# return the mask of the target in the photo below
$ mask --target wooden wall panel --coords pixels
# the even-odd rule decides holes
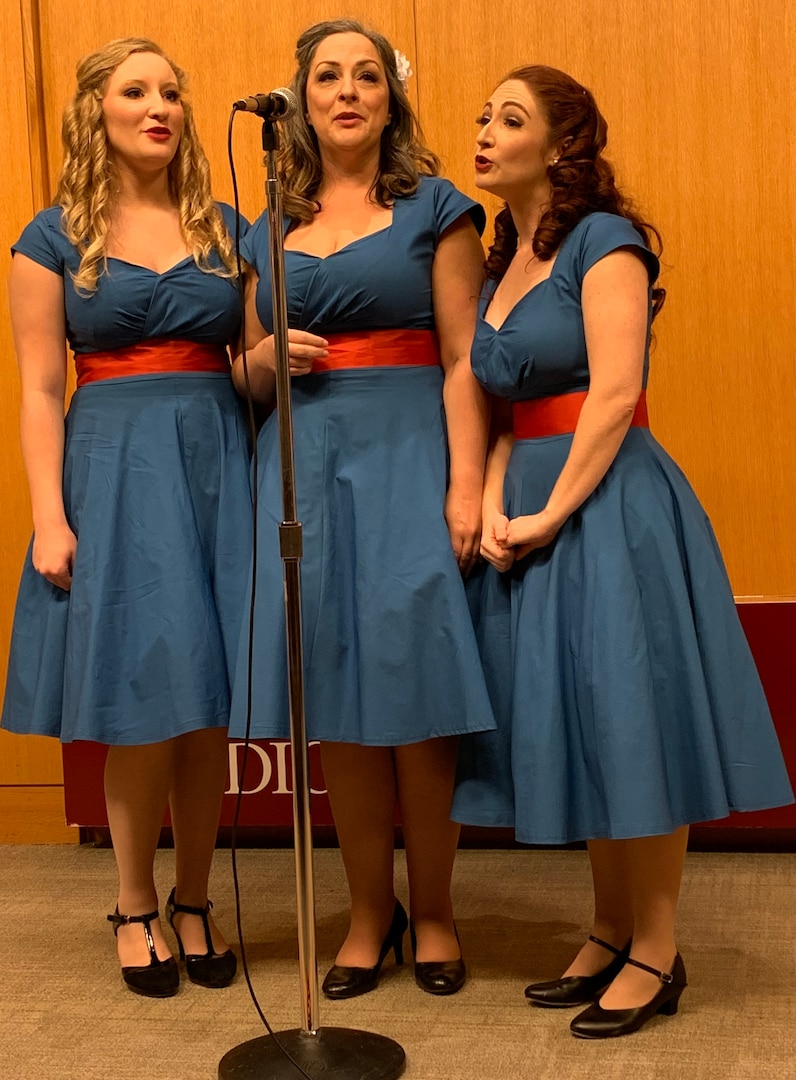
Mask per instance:
[[[711,0],[662,8],[652,0],[560,0],[553,9],[543,4],[496,5],[479,0],[417,0],[418,70],[421,115],[428,140],[446,159],[449,175],[473,194],[474,117],[502,74],[519,63],[540,62],[563,68],[592,89],[609,122],[609,149],[621,181],[663,233],[667,305],[657,324],[650,397],[654,431],[686,471],[714,521],[736,594],[793,594],[796,590],[796,451],[791,414],[796,398],[796,150],[792,103],[796,98],[796,24],[783,4],[750,5],[746,0]]]
[[[232,101],[248,94],[268,91],[288,83],[293,75],[295,42],[302,29],[321,19],[341,17],[341,5],[333,0],[297,0],[286,8],[247,2],[219,5],[213,0],[197,0],[193,4],[167,9],[151,0],[136,3],[120,0],[112,5],[92,3],[77,6],[67,0],[40,0],[42,17],[42,45],[48,131],[60,132],[60,115],[74,88],[74,70],[77,59],[113,38],[134,35],[155,39],[188,74],[199,134],[211,163],[215,194],[222,200],[233,201],[227,154],[227,124]],[[260,122],[252,116],[239,116],[235,122],[234,146],[242,211],[253,218],[264,206]],[[345,15],[374,23],[404,52],[413,52],[414,28],[412,0],[379,0],[371,4],[361,2],[344,6]],[[53,176],[57,174],[61,152],[59,137],[50,138],[50,166]]]
[[[0,844],[79,844],[79,828],[65,825],[63,787],[42,786],[0,787]]]
[[[26,116],[26,85],[34,73],[30,67],[26,71],[23,44],[23,25],[31,31],[31,6],[8,3],[0,6],[0,54],[5,80],[6,107],[0,130],[0,200],[3,210],[0,220],[0,277],[5,284],[11,264],[9,248],[32,215],[35,206],[34,189],[41,197],[42,189],[41,172],[33,166],[34,156],[28,151],[29,134]],[[11,332],[6,289],[0,289],[0,430],[4,434],[0,454],[0,505],[3,511],[3,527],[0,533],[0,694],[5,689],[6,665],[14,604],[21,566],[30,535],[30,509],[18,438],[19,386]],[[43,738],[30,740],[0,732],[0,785],[60,784],[62,780],[59,746],[55,741]],[[37,140],[41,132],[34,125],[31,133]]]

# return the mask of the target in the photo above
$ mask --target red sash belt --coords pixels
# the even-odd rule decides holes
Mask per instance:
[[[513,429],[516,439],[528,439],[554,435],[574,433],[580,412],[587,395],[586,390],[512,403]],[[631,426],[642,427],[649,427],[645,391],[642,390],[631,420]]]
[[[343,369],[389,366],[438,366],[440,362],[439,350],[436,335],[433,331],[398,329],[324,335],[329,344],[329,351],[326,357],[313,361],[312,373]]]
[[[230,372],[230,366],[227,352],[222,346],[202,344],[178,339],[153,339],[130,347],[75,356],[78,387],[97,381],[113,378],[167,372]]]

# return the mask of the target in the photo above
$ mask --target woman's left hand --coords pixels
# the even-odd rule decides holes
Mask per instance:
[[[506,544],[506,535],[509,519],[485,500],[483,512],[483,520],[480,550],[481,556],[499,572],[504,573],[512,566],[515,559],[515,551]]]
[[[554,522],[545,509],[537,514],[517,517],[509,520],[505,541],[506,545],[514,548],[516,559],[522,559],[533,550],[547,546],[554,539],[561,527],[560,523]]]
[[[449,488],[446,498],[445,509],[445,516],[455,557],[463,575],[467,576],[472,569],[479,554],[481,530],[481,509],[480,492],[475,495],[471,495],[458,492],[453,488]]]

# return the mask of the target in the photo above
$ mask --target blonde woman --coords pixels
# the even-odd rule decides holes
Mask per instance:
[[[227,346],[237,335],[240,315],[227,210],[211,200],[208,165],[198,142],[181,72],[150,40],[126,39],[112,42],[78,63],[78,89],[63,118],[64,161],[55,205],[34,217],[15,246],[9,296],[22,384],[21,436],[32,501],[34,534],[22,577],[15,618],[2,724],[7,730],[108,744],[105,785],[108,816],[119,872],[118,906],[112,920],[125,984],[135,993],[162,998],[177,991],[180,975],[159,922],[153,863],[164,811],[169,804],[176,847],[176,885],[169,900],[169,915],[190,980],[205,986],[222,987],[233,979],[237,962],[208,914],[207,885],[226,773],[229,678],[243,595],[250,505],[246,438],[230,376]],[[74,352],[78,387],[64,420],[66,376],[65,338]]]

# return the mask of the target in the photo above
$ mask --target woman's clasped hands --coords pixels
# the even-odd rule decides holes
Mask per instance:
[[[532,551],[546,546],[555,538],[561,526],[559,522],[555,521],[548,510],[544,509],[538,513],[510,519],[499,511],[485,512],[481,544],[481,555],[500,572],[506,572],[514,562],[523,558]]]

